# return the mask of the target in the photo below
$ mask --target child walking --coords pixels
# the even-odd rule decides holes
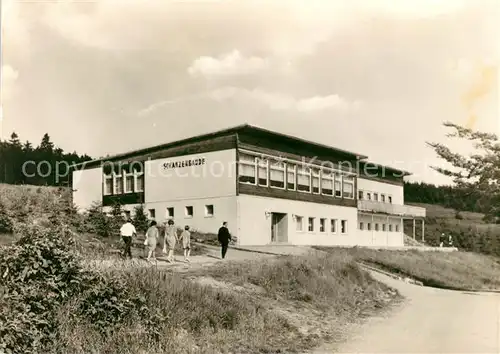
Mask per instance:
[[[189,258],[190,254],[190,238],[191,234],[189,230],[189,226],[187,225],[186,225],[181,235],[184,252],[184,258],[185,262],[190,262]]]

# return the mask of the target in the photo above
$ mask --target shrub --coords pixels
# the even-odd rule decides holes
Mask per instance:
[[[85,226],[84,228],[87,232],[96,234],[100,236],[109,237],[112,233],[112,224],[110,220],[104,211],[102,205],[95,201],[87,211],[84,218],[84,222]]]
[[[1,200],[0,202],[0,233],[11,233],[12,231],[12,227],[13,227],[11,219],[7,213],[6,209]]]
[[[143,205],[139,205],[134,208],[134,210],[133,223],[137,231],[145,232],[148,228],[149,223],[147,214],[145,212],[144,207]]]
[[[81,270],[78,259],[72,251],[73,240],[70,228],[61,228],[57,231],[45,227],[39,223],[34,223],[30,225],[20,225],[14,230],[19,236],[18,241],[14,244],[0,249],[0,286],[2,290],[2,296],[0,302],[0,348],[9,352],[20,352],[27,353],[40,351],[49,347],[57,337],[57,323],[54,312],[59,305],[82,290],[91,278],[88,273]]]

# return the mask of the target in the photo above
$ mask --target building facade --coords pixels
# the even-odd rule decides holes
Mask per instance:
[[[150,217],[161,223],[171,219],[180,227],[187,225],[202,232],[216,233],[222,222],[227,221],[231,232],[240,245],[264,245],[274,243],[284,243],[302,245],[383,246],[403,246],[403,219],[408,218],[416,219],[425,217],[425,209],[404,205],[403,178],[407,173],[391,168],[369,164],[365,156],[248,125],[243,125],[221,131],[112,157],[105,160],[96,160],[76,166],[72,176],[73,202],[82,212],[97,201],[108,209],[115,203],[121,203],[125,210],[132,211],[135,206],[143,205]]]

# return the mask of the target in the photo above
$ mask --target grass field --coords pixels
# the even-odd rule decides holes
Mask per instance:
[[[110,335],[104,336],[92,326],[91,318],[79,318],[76,322],[68,319],[64,314],[77,311],[69,305],[61,310],[60,320],[64,330],[59,346],[68,352],[135,353],[141,352],[212,353],[216,352],[253,353],[303,352],[325,342],[339,340],[347,325],[360,317],[371,315],[400,300],[398,293],[375,281],[349,257],[334,255],[327,255],[318,258],[284,257],[272,261],[241,263],[235,262],[219,267],[213,267],[185,276],[152,269],[133,269],[115,276],[122,277],[132,292],[143,294],[149,307],[157,310],[154,315],[164,319],[154,329],[155,337],[146,332],[150,314],[132,319]]]
[[[486,289],[500,289],[500,260],[496,257],[468,252],[437,252],[377,250],[361,248],[336,248],[316,247],[332,254],[343,256],[350,256],[357,260],[391,272],[407,276],[420,281],[429,286],[451,289],[463,290]]]

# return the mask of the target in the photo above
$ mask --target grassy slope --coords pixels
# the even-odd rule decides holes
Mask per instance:
[[[306,258],[286,257],[271,261],[248,263],[236,263],[223,267],[203,268],[199,274],[172,274],[171,270],[155,270],[151,268],[128,269],[105,274],[122,280],[132,292],[144,296],[152,312],[144,313],[119,325],[114,332],[105,335],[93,326],[95,321],[92,314],[75,316],[80,294],[62,307],[59,314],[59,328],[62,332],[56,347],[64,352],[81,353],[93,352],[108,353],[152,353],[163,352],[192,353],[236,352],[240,353],[271,352],[301,352],[320,344],[323,340],[338,341],[347,324],[384,308],[400,297],[394,291],[375,281],[359,268],[352,258],[329,255],[322,257]],[[0,194],[9,214],[16,218],[16,222],[49,219],[53,212],[61,210],[62,191],[53,188],[8,186],[2,185]],[[105,239],[80,234],[77,251],[87,259],[109,257],[116,252],[117,239]],[[203,239],[213,239],[214,235],[199,235]],[[159,322],[163,324],[152,329],[149,324]],[[4,239],[12,244],[13,237],[8,235]]]
[[[480,213],[466,212],[459,212],[460,218],[457,218],[457,211],[437,205],[412,203],[410,204],[425,207],[427,211],[427,216],[425,224],[425,240],[427,244],[434,246],[439,245],[439,239],[441,234],[452,235],[455,243],[459,248],[471,251],[500,256],[500,225],[494,224],[488,224],[483,221],[484,215]],[[412,227],[411,222],[405,223],[405,233],[412,236]],[[417,222],[417,240],[421,239],[420,225]]]
[[[330,248],[320,248],[334,254],[349,255],[356,259],[389,271],[407,276],[422,281],[425,285],[451,289],[469,290],[482,289],[500,289],[500,259],[491,256],[468,252],[434,252],[378,250],[359,248],[346,249]]]

